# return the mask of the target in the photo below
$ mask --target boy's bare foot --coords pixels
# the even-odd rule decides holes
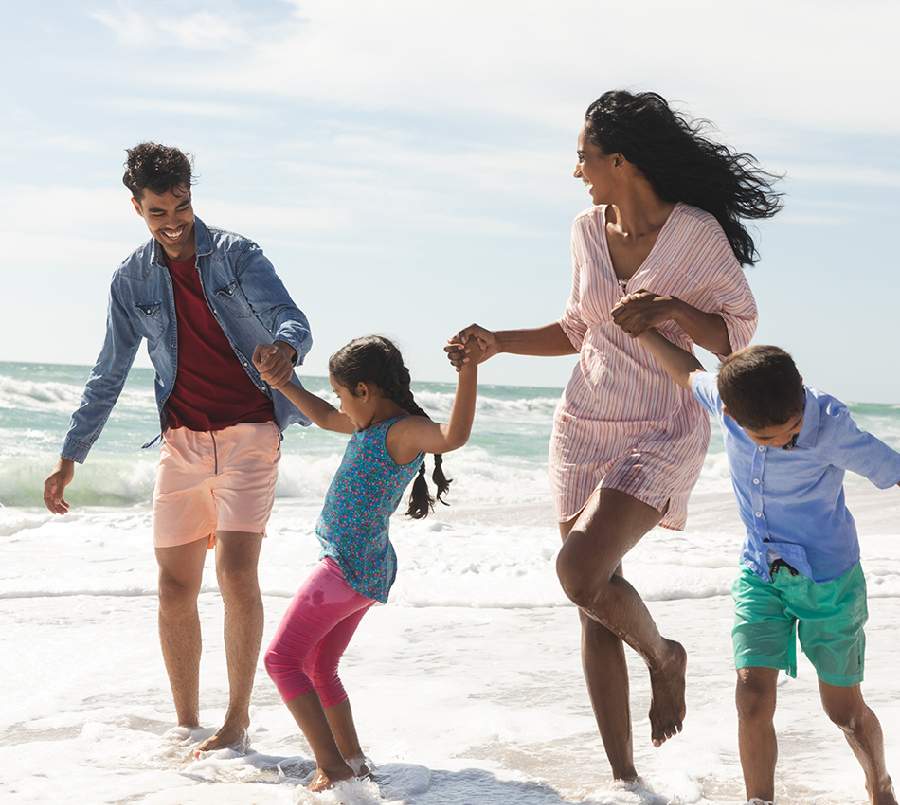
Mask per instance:
[[[651,724],[651,735],[654,746],[659,746],[680,731],[686,714],[685,695],[685,678],[687,658],[686,652],[681,644],[673,640],[666,640],[668,648],[668,655],[659,667],[650,671],[652,694],[652,700],[649,716]]]
[[[312,780],[307,787],[312,792],[320,792],[332,788],[335,783],[350,779],[354,777],[353,771],[348,765],[344,764],[343,768],[338,767],[334,769],[325,769],[317,767]]]
[[[231,748],[240,751],[246,751],[249,741],[245,724],[226,722],[219,730],[200,744],[196,749],[196,753],[211,751],[227,748]]]

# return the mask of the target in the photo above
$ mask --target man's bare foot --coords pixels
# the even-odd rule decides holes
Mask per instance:
[[[666,640],[668,653],[662,664],[654,670],[650,671],[652,694],[652,700],[649,716],[651,724],[651,735],[654,746],[659,746],[680,731],[686,714],[685,695],[685,677],[687,658],[685,650],[681,644],[673,640]]]
[[[232,723],[226,722],[219,730],[200,744],[195,751],[195,755],[204,752],[227,748],[234,749],[240,751],[246,751],[249,741],[246,728],[249,724]]]
[[[312,792],[320,792],[332,788],[334,784],[342,781],[352,779],[354,776],[353,770],[345,763],[343,768],[339,767],[332,769],[324,769],[317,767],[312,780],[307,787]]]

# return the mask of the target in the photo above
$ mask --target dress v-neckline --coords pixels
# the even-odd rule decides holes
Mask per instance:
[[[626,279],[620,278],[616,272],[608,242],[606,227],[606,210],[609,205],[601,205],[601,241],[606,260],[613,278],[623,293],[627,293],[629,284],[637,277],[644,272],[657,249],[661,239],[671,223],[682,202],[676,202],[665,221],[657,233],[656,240],[647,255],[630,277]]]

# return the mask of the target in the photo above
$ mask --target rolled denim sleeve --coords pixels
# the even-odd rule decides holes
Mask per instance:
[[[312,346],[312,338],[308,319],[298,308],[278,276],[273,265],[264,255],[261,248],[256,243],[248,242],[236,268],[236,274],[246,299],[264,325],[273,334],[273,340],[283,341],[293,347],[296,352],[296,364],[300,365]]]
[[[900,453],[873,435],[859,428],[846,407],[838,406],[826,412],[828,426],[827,433],[829,457],[833,465],[856,473],[867,478],[878,488],[885,489],[900,483]]]
[[[61,457],[83,463],[89,451],[98,438],[117,400],[124,385],[141,341],[141,335],[136,331],[128,314],[128,310],[122,302],[115,277],[110,288],[105,337],[101,351],[86,383],[79,406],[73,414],[61,451]]]

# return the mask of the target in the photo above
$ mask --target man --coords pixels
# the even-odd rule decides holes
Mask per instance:
[[[51,512],[64,514],[69,508],[62,494],[74,476],[74,462],[83,463],[116,402],[143,337],[157,375],[154,385],[160,420],[161,454],[153,500],[154,544],[159,570],[159,633],[179,726],[187,731],[199,726],[199,671],[201,636],[197,605],[207,547],[215,547],[217,576],[225,607],[225,643],[230,696],[224,723],[198,750],[245,746],[249,702],[261,639],[263,616],[257,571],[261,542],[274,499],[281,433],[291,422],[309,423],[275,387],[293,377],[293,370],[313,344],[307,319],[297,308],[258,245],[238,235],[208,227],[192,212],[190,159],[179,149],[143,142],[129,151],[123,182],[131,192],[133,208],[145,221],[153,237],[122,263],[112,278],[105,340],[67,434],[57,466],[45,481],[44,503]],[[261,370],[272,384],[262,381]]]

